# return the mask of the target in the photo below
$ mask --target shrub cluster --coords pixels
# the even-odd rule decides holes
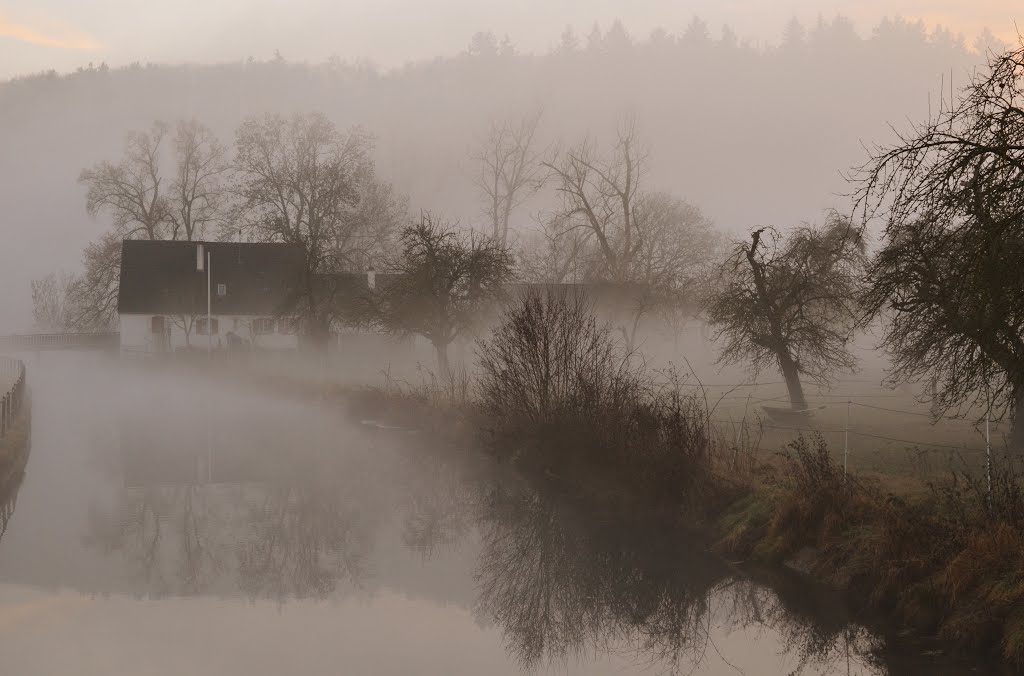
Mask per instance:
[[[506,309],[493,336],[478,343],[480,360],[479,402],[492,437],[491,447],[499,454],[550,474],[600,483],[603,477],[609,490],[648,497],[656,501],[678,501],[698,485],[707,469],[711,442],[703,401],[682,392],[675,377],[660,385],[645,370],[643,365],[597,319],[584,298],[568,294],[530,292]]]

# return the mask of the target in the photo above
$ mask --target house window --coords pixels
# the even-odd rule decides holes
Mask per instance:
[[[223,297],[227,295],[227,285],[224,283],[217,283],[217,297]]]
[[[258,335],[270,334],[274,333],[275,325],[275,320],[272,318],[256,318],[253,322],[253,332]]]
[[[156,334],[163,334],[165,330],[165,318],[162,316],[153,316],[151,319],[151,333]]]
[[[196,331],[197,335],[217,335],[219,332],[219,321],[215,318],[210,319],[208,328],[208,321],[206,317],[199,317],[196,322]]]
[[[288,335],[298,334],[299,330],[299,319],[295,317],[288,317],[279,319],[279,329],[280,333]]]

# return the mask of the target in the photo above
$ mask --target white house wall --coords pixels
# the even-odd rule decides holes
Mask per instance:
[[[227,335],[230,330],[254,347],[265,349],[296,349],[298,345],[298,336],[294,334],[282,334],[276,330],[278,322],[275,322],[275,333],[255,335],[252,328],[257,316],[227,315],[212,315],[218,324],[218,333],[212,336],[214,349],[227,348]],[[119,317],[121,350],[128,352],[155,352],[161,349],[157,338],[151,331],[153,315],[145,314],[123,314]],[[165,324],[168,335],[164,350],[171,351],[187,347],[203,349],[207,346],[208,336],[198,334],[196,330],[197,319],[177,316],[165,316]],[[191,330],[186,334],[185,326]]]
[[[121,349],[129,351],[141,351],[145,352],[152,351],[154,347],[151,332],[150,316],[123,314],[119,315],[119,328]]]

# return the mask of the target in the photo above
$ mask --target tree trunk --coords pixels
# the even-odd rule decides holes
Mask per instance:
[[[443,378],[448,378],[450,374],[450,369],[448,353],[448,344],[434,344],[437,358],[439,373]]]
[[[308,340],[308,345],[312,353],[319,358],[326,360],[329,349],[330,339],[330,325],[328,321],[321,317],[311,314],[306,317],[306,321]]]
[[[1009,445],[1012,450],[1019,451],[1024,448],[1024,386],[1018,386],[1014,388],[1014,400],[1012,412],[1011,429],[1009,439]]]
[[[501,234],[500,240],[502,247],[507,247],[508,236],[510,215],[513,194],[509,194],[506,198],[506,202],[502,213]]]
[[[779,355],[779,360],[780,368],[786,384],[791,404],[792,410],[803,410],[808,408],[796,364],[787,352]]]

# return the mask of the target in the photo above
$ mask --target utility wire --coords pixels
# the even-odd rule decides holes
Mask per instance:
[[[865,437],[909,444],[916,446],[924,446],[978,452],[983,452],[987,449],[981,448],[924,442],[898,438],[857,431],[850,428],[849,433]],[[757,426],[770,429],[827,434],[838,434],[848,430],[836,429],[818,429],[762,424]],[[743,421],[735,421],[720,419],[711,419],[711,422],[736,425],[757,424]]]
[[[930,414],[889,408],[866,404],[851,400],[850,403],[855,406],[872,409],[885,411],[907,415],[925,417],[932,419],[934,417]],[[937,419],[942,420],[960,422],[978,426],[979,422],[973,422],[967,419],[945,416],[941,416]],[[991,424],[994,425],[1003,424],[999,421],[992,421]]]
[[[919,446],[926,446],[959,450],[979,452],[985,452],[986,448],[978,448],[963,446],[958,446],[943,444],[938,444],[927,442],[922,442],[896,438],[857,431],[850,428],[849,431],[851,434],[878,439],[906,443]]]

